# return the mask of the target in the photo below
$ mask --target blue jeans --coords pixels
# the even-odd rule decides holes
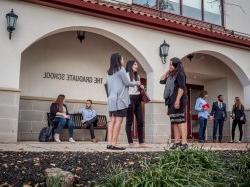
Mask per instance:
[[[66,124],[68,127],[69,133],[69,137],[72,138],[73,138],[73,136],[74,124],[72,120],[58,117],[56,117],[53,122],[54,122],[54,124],[56,128],[54,132],[55,133],[60,134]]]
[[[214,120],[213,133],[213,140],[215,141],[217,138],[217,130],[219,127],[219,139],[220,143],[222,141],[223,133],[223,129],[224,119],[216,119]]]
[[[205,141],[205,135],[207,124],[207,119],[203,117],[199,117],[198,121],[199,123],[199,141]]]

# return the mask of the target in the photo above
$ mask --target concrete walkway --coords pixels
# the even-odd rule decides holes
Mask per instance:
[[[0,152],[9,151],[16,151],[39,152],[50,151],[67,152],[160,152],[166,150],[168,150],[170,146],[169,144],[147,144],[152,147],[150,148],[128,148],[124,151],[117,151],[107,150],[106,147],[106,142],[93,143],[91,142],[84,141],[80,142],[73,143],[65,142],[58,143],[52,142],[48,142],[44,143],[38,142],[20,142],[16,143],[0,144]],[[250,150],[250,144],[248,143],[206,143],[204,144],[193,143],[189,144],[190,147],[195,146],[193,147],[203,148],[207,150]],[[129,145],[125,144],[119,144],[119,146],[123,146],[126,147]]]

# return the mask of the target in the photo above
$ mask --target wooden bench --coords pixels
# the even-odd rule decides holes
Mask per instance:
[[[82,123],[83,117],[81,113],[76,113],[72,114],[68,114],[70,115],[70,118],[74,123],[75,124],[74,129],[85,129],[89,128],[84,124],[86,123]],[[94,126],[94,129],[106,129],[106,131],[105,142],[107,139],[107,124],[108,124],[106,115],[97,115],[97,120],[98,118],[97,125],[98,126]],[[52,125],[53,126],[54,126],[53,121],[54,117],[51,113],[47,113],[48,126]],[[52,134],[54,134],[54,130],[52,130]],[[64,129],[69,127],[65,126]]]

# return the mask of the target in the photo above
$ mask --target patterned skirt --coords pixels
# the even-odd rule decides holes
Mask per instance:
[[[175,109],[174,104],[174,102],[171,102],[168,106],[168,114],[170,118],[171,124],[178,124],[185,123],[186,121],[186,113],[187,99],[188,101],[187,96],[183,96],[181,99],[180,103],[180,107],[179,109]]]

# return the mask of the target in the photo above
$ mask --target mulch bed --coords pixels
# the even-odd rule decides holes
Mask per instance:
[[[119,164],[126,168],[132,168],[136,170],[141,168],[144,161],[153,163],[158,156],[163,153],[152,152],[144,153],[146,152],[138,153],[133,152],[129,153],[102,153],[98,152],[94,153],[72,152],[42,152],[38,153],[32,152],[0,152],[0,187],[5,186],[23,186],[23,184],[27,184],[38,187],[41,186],[45,186],[45,180],[44,173],[45,169],[53,167],[57,167],[67,171],[71,172],[77,176],[77,184],[83,184],[77,186],[87,186],[92,181],[96,181],[105,176],[109,172],[110,164],[118,165]],[[225,162],[230,162],[231,159],[239,155],[244,152],[236,151],[221,151],[220,153],[222,157]]]
[[[43,186],[45,180],[44,173],[45,169],[53,167],[57,167],[62,169],[66,171],[70,171],[77,176],[77,183],[80,184],[86,185],[90,183],[90,181],[95,181],[105,176],[105,174],[109,171],[108,168],[110,168],[110,164],[119,164],[126,168],[140,169],[142,163],[146,160],[149,162],[154,162],[154,158],[156,158],[160,153],[153,152],[147,153],[102,153],[98,152],[94,153],[72,152],[42,152],[38,153],[32,152],[0,152],[0,186],[4,184],[14,186],[21,186],[24,184],[28,184],[32,186]]]

